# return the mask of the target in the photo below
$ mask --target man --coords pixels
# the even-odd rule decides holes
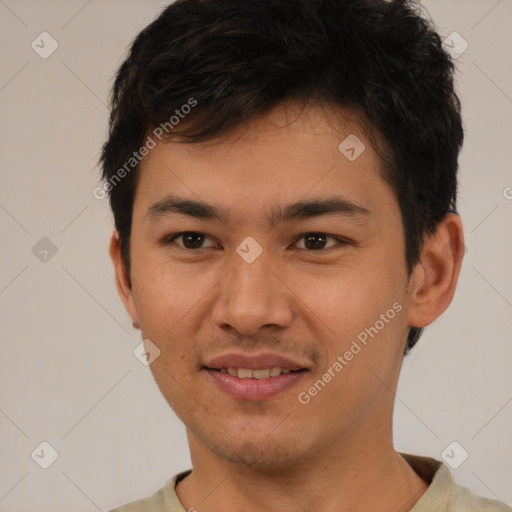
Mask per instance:
[[[156,495],[124,506],[116,511],[355,511],[510,511],[501,503],[481,498],[455,484],[446,466],[435,460],[395,452],[392,440],[393,401],[403,356],[416,344],[423,328],[433,322],[450,304],[457,284],[464,248],[462,223],[456,212],[458,154],[463,140],[459,101],[453,90],[453,65],[435,31],[408,2],[375,0],[177,0],[136,38],[114,84],[110,133],[102,154],[105,193],[109,191],[116,227],[110,246],[118,292],[136,327],[141,329],[152,373],[166,400],[186,426],[193,468],[170,479]]]

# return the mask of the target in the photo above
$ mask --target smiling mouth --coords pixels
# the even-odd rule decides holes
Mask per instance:
[[[268,368],[259,368],[255,369],[226,367],[218,368],[203,367],[204,370],[220,390],[237,400],[256,401],[267,400],[289,389],[297,384],[305,375],[309,370],[305,368],[295,369],[285,368],[275,366]]]
[[[264,369],[233,368],[207,368],[207,369],[230,375],[242,379],[265,379],[277,377],[281,375],[286,375],[292,373],[306,372],[306,369],[292,370],[288,368],[274,367]]]

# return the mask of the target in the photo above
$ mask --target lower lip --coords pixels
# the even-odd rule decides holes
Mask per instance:
[[[209,369],[204,369],[222,390],[236,399],[243,400],[253,400],[251,401],[263,400],[274,396],[281,392],[286,390],[295,385],[305,374],[307,370],[301,370],[287,374],[282,374],[275,377],[261,379],[247,378],[239,378],[217,371]]]

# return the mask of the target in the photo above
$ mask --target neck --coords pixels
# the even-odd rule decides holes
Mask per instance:
[[[354,439],[337,449],[332,448],[325,454],[315,453],[315,458],[296,462],[292,466],[275,468],[271,471],[230,463],[211,453],[189,432],[189,440],[193,464],[193,472],[176,486],[178,497],[186,510],[196,509],[202,512],[211,512],[222,510],[229,512],[240,510],[251,512],[265,510],[271,512],[281,510],[294,511],[314,510],[318,512],[346,512],[355,510],[396,511],[409,511],[426,490],[428,486],[393,448],[391,440],[387,441],[373,435],[374,441],[361,444]],[[364,446],[364,450],[352,448]]]

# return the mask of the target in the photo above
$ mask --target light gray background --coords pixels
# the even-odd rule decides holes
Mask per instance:
[[[140,340],[116,294],[107,246],[113,225],[106,200],[96,200],[92,194],[100,175],[96,163],[106,134],[107,116],[106,100],[113,75],[131,39],[154,18],[164,2],[145,0],[0,1],[0,34],[2,51],[0,72],[1,148],[0,224],[3,236],[0,271],[1,368],[0,413],[2,468],[0,474],[0,511],[100,511],[154,493],[170,476],[190,466],[184,429],[162,397],[149,372],[131,353]],[[395,418],[396,449],[440,458],[445,447],[455,440],[469,453],[469,458],[453,473],[457,481],[482,495],[512,503],[511,468],[512,392],[510,383],[512,290],[511,254],[512,186],[511,164],[512,74],[510,65],[512,4],[511,0],[429,1],[424,4],[444,38],[455,30],[470,44],[457,61],[458,88],[463,105],[466,138],[461,160],[460,212],[465,226],[467,251],[456,296],[450,309],[426,331],[418,347],[407,357],[399,386]],[[43,440],[49,442],[60,455],[48,469],[41,469],[30,456]],[[49,32],[60,46],[48,59],[42,59],[30,46],[43,30]],[[59,251],[42,263],[31,250],[43,236],[54,242]]]

